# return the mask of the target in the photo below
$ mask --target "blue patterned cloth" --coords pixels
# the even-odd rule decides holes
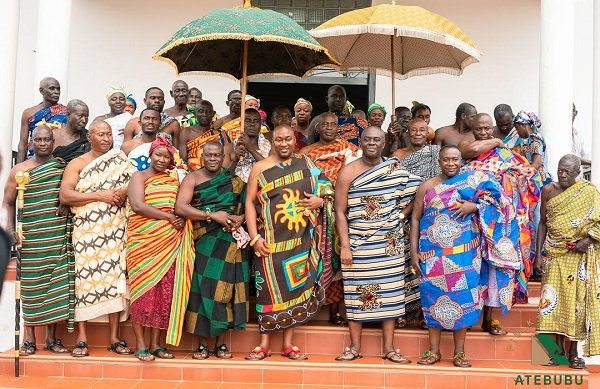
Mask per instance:
[[[488,297],[488,281],[493,279],[493,284],[489,285],[494,291],[491,306],[500,306],[504,315],[512,306],[515,271],[521,270],[522,262],[518,247],[519,231],[510,199],[504,194],[500,185],[492,176],[480,171],[470,171],[451,178],[427,192],[424,199],[424,214],[420,221],[419,252],[425,263],[421,263],[422,279],[420,286],[423,311],[427,326],[451,330],[461,329],[477,324],[483,306]],[[455,210],[465,201],[477,203],[478,211],[460,220],[454,214]]]

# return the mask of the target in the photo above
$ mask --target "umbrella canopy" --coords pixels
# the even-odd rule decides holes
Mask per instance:
[[[322,44],[329,49],[332,55],[342,63],[341,68],[347,70],[367,70],[372,73],[390,76],[401,80],[413,76],[440,73],[460,75],[466,66],[479,61],[481,54],[463,31],[448,19],[417,6],[401,6],[393,4],[384,4],[347,12],[324,23],[309,32]]]
[[[228,8],[213,10],[203,17],[189,23],[174,34],[157,52],[152,58],[168,62],[175,68],[177,73],[192,73],[228,75],[237,80],[268,75],[291,75],[304,78],[312,68],[327,65],[339,65],[319,43],[305,30],[290,18],[278,12],[250,7],[248,0],[243,8]],[[244,61],[245,51],[249,59]],[[244,75],[244,64],[248,66]]]

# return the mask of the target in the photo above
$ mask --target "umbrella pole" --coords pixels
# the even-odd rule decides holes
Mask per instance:
[[[18,198],[17,201],[17,219],[16,232],[17,238],[16,249],[17,253],[16,262],[15,298],[15,377],[19,377],[19,363],[20,331],[20,317],[21,272],[21,259],[23,235],[22,230],[22,225],[24,201],[24,195],[25,187],[29,182],[29,176],[28,172],[20,172],[22,171],[16,173],[15,178],[17,185]]]
[[[391,119],[393,123],[396,119],[395,112],[395,106],[396,108],[395,101],[395,64],[394,43],[394,39],[396,32],[394,28],[394,33],[391,37],[390,41],[391,43],[391,76],[392,86],[391,90],[392,98],[392,106],[391,108],[392,112]]]
[[[241,124],[240,128],[242,133],[244,131],[245,109],[245,99],[247,92],[247,73],[248,51],[248,42],[249,41],[245,40],[243,50],[242,69],[241,92],[241,99],[242,97],[241,106]]]

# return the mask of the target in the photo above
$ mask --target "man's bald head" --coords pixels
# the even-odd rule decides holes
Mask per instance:
[[[51,83],[55,83],[60,85],[58,81],[55,78],[51,77],[46,77],[42,79],[39,84],[39,88],[43,88],[44,87],[48,84]]]
[[[53,130],[45,125],[42,125],[35,127],[33,131],[32,132],[32,139],[34,139],[37,137],[43,137],[48,138],[52,140],[54,139],[54,135]]]
[[[219,152],[223,153],[224,149],[223,145],[220,142],[213,140],[208,142],[203,146],[203,149],[212,148],[210,147],[216,148]]]
[[[320,116],[321,120],[324,120],[326,118],[330,119],[334,119],[336,122],[337,124],[337,116],[332,112],[328,112],[330,111],[323,113]]]
[[[88,132],[90,134],[98,131],[99,130],[112,129],[110,125],[107,122],[103,121],[96,121],[91,124],[91,125]]]
[[[559,161],[559,166],[567,164],[574,168],[577,171],[577,175],[579,173],[581,166],[581,160],[578,156],[571,154],[567,154],[562,157]]]
[[[361,135],[361,139],[372,136],[378,135],[385,136],[385,132],[379,127],[373,126],[369,126],[363,131]]]

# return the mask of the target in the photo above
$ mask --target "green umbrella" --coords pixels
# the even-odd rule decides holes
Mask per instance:
[[[177,74],[214,74],[225,75],[241,81],[242,103],[245,99],[247,78],[269,75],[288,75],[304,77],[314,68],[327,65],[332,66],[340,65],[310,34],[289,17],[277,12],[251,7],[249,0],[245,0],[243,7],[218,9],[210,12],[205,16],[189,23],[174,34],[156,53],[152,58],[169,62],[176,70]],[[243,108],[241,121],[243,132],[244,114]]]
[[[313,67],[330,64],[339,65],[310,34],[289,17],[275,11],[249,7],[249,0],[243,7],[213,10],[205,16],[189,23],[176,32],[157,52],[152,58],[169,62],[179,73],[195,73],[224,74],[240,80],[244,79],[243,68],[247,63],[247,77],[270,75],[289,75],[304,77]],[[248,61],[244,62],[245,47],[247,47]]]

